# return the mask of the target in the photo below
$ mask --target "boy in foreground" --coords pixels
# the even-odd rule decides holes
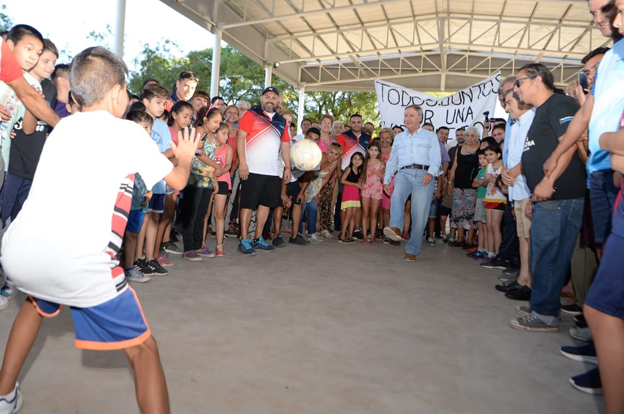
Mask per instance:
[[[16,380],[36,337],[43,318],[57,315],[62,303],[70,307],[76,331],[76,346],[83,349],[96,350],[123,349],[135,374],[137,401],[142,412],[169,413],[168,393],[156,343],[152,336],[135,293],[127,284],[123,270],[115,256],[119,251],[130,208],[134,176],[138,171],[149,188],[162,177],[172,188],[181,189],[187,184],[191,161],[197,145],[197,137],[185,133],[172,148],[180,163],[175,167],[161,153],[142,127],[132,122],[118,119],[126,110],[128,102],[125,77],[128,72],[126,65],[118,56],[100,46],[85,50],[75,57],[70,68],[69,79],[73,96],[84,111],[66,119],[56,127],[46,142],[33,182],[30,194],[19,215],[5,233],[2,244],[2,266],[17,288],[29,295],[14,323],[6,348],[0,376],[0,413],[15,413],[21,406],[22,400]],[[60,184],[67,188],[65,202],[48,203]],[[59,233],[62,237],[63,249],[49,254],[50,249],[38,248],[58,242]]]

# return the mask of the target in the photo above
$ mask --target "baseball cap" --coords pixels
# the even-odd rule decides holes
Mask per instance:
[[[267,93],[268,92],[272,92],[279,96],[280,95],[278,90],[274,87],[270,86],[266,88],[265,89],[262,94],[263,95]]]

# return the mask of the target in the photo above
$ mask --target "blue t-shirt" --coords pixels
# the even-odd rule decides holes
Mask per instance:
[[[162,153],[170,149],[171,135],[168,125],[164,121],[156,119],[152,127],[152,132],[151,136],[153,140],[158,146],[161,153]],[[166,184],[164,180],[161,180],[153,186],[152,190],[153,194],[166,194]]]
[[[593,88],[594,101],[592,113],[589,125],[589,148],[590,152],[586,166],[589,174],[595,171],[608,170],[612,169],[608,153],[600,148],[599,139],[604,132],[612,132],[620,130],[620,121],[624,108],[624,95],[622,91],[624,87],[624,42],[618,42],[605,54],[598,67]]]

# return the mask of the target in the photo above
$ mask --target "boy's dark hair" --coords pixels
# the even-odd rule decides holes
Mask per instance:
[[[308,129],[306,133],[306,136],[311,133],[313,133],[319,136],[320,138],[321,134],[318,128],[317,128],[312,127]]]
[[[392,131],[393,130],[397,128],[401,130],[402,133],[404,131],[403,127],[400,126],[400,125],[396,125],[392,127]],[[423,126],[428,124],[432,126],[433,128],[433,124],[429,123],[425,123]]]
[[[599,55],[603,55],[607,53],[610,49],[611,48],[605,47],[599,47],[589,52],[581,61],[582,64],[585,64],[592,58]]]
[[[199,78],[191,71],[183,71],[185,72],[181,72],[181,73],[178,80],[180,81],[184,79],[190,79],[196,82],[199,82]]]
[[[308,121],[311,125],[312,123],[312,121],[308,118],[304,118],[301,123],[301,127],[305,121]]]
[[[191,104],[185,101],[180,100],[173,105],[170,111],[167,124],[169,125],[167,126],[172,126],[174,122],[173,114],[176,113],[176,114],[183,110],[185,108],[186,108],[190,109],[192,113],[193,112],[193,108]]]
[[[59,53],[57,48],[53,42],[49,39],[44,39],[43,44],[43,48],[42,52],[44,52],[47,50],[51,51],[52,53],[56,55],[57,59],[59,57]]]
[[[489,147],[495,146],[499,146],[499,145],[495,139],[494,137],[489,136],[484,138],[481,141],[482,144],[483,142],[487,143],[487,145],[486,149]]]
[[[501,123],[499,123],[494,125],[493,130],[496,129],[503,129],[503,131],[506,131],[506,122],[505,124]]]
[[[76,104],[76,103],[73,98],[72,93],[71,91],[68,92],[67,103],[70,107]]]
[[[166,99],[169,97],[169,91],[163,86],[159,84],[150,84],[144,87],[142,95],[143,99],[150,101],[155,98],[159,98]]]
[[[458,128],[457,127],[456,132],[459,131],[465,131],[465,126],[463,126]]]
[[[8,34],[9,31],[7,30],[4,30],[0,31],[0,38],[1,36],[3,40],[6,40],[6,38]]]
[[[431,126],[433,130],[434,128],[435,130],[435,126],[430,122],[427,122],[423,123],[422,127],[429,126]],[[401,128],[402,132],[403,130],[403,128],[399,126],[395,126],[395,128],[397,127]]]
[[[10,40],[15,44],[22,40],[25,36],[32,36],[38,38],[43,44],[44,40],[42,34],[38,30],[31,26],[23,24],[19,24],[10,29],[7,35],[7,41]]]
[[[67,64],[57,64],[54,71],[51,76],[51,79],[54,80],[59,77],[64,75],[68,76],[70,66]]]
[[[146,86],[148,83],[155,82],[157,84],[159,84],[158,80],[151,78],[149,78],[144,81],[141,89],[143,90]]]
[[[130,106],[129,111],[138,110],[145,111],[146,107],[141,101],[140,101],[134,103]]]
[[[221,100],[225,102],[224,98],[220,96],[214,96],[210,101],[211,104],[213,104],[217,102],[219,100]]]
[[[350,122],[353,118],[360,117],[358,118],[362,119],[362,116],[358,113],[354,113],[356,114],[352,114],[349,119],[350,119]]]
[[[129,99],[131,100],[135,99],[134,100],[140,101],[141,99],[138,95],[134,94],[130,94]]]
[[[477,155],[479,156],[481,155],[485,156],[485,149],[480,149],[477,151]]]
[[[443,126],[439,127],[436,131],[436,133],[440,131],[441,130],[445,130],[449,131],[449,128],[445,126]],[[425,123],[423,126],[426,125]]]
[[[126,116],[126,119],[132,121],[136,123],[142,122],[146,122],[150,124],[151,125],[153,125],[153,119],[146,111],[137,109],[131,109]]]
[[[191,98],[192,99],[196,97],[200,97],[206,99],[207,103],[211,101],[210,96],[207,92],[200,90],[196,90]]]
[[[74,58],[71,64],[69,74],[69,79],[70,87],[77,102],[82,106],[88,108],[105,97],[114,86],[118,85],[124,88],[126,87],[126,75],[129,73],[127,67],[120,57],[107,49],[98,46],[85,49]]]
[[[483,150],[484,152],[490,150],[488,151],[492,151],[498,154],[502,154],[502,151],[499,144],[497,143],[493,143],[495,144],[490,144]]]

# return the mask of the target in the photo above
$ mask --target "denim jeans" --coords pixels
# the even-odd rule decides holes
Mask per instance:
[[[604,243],[611,232],[611,223],[614,204],[619,190],[614,184],[613,180],[614,170],[593,171],[588,177],[590,194],[591,207],[595,238],[596,243]]]
[[[432,198],[434,189],[434,184],[433,180],[426,186],[422,184],[422,179],[428,171],[417,169],[402,169],[396,174],[394,184],[394,190],[391,198],[390,213],[390,227],[396,227],[402,231],[403,227],[405,203],[411,194],[411,230],[410,238],[405,248],[405,253],[416,255],[420,253],[424,229],[427,223]]]
[[[532,276],[532,291],[530,301],[531,309],[541,315],[558,317],[560,309],[560,296],[561,290],[566,280],[573,252],[581,226],[583,213],[584,197],[566,200],[553,200],[534,203],[533,208],[533,218],[531,228],[530,257]]]
[[[318,207],[316,203],[316,199],[312,198],[309,202],[303,205],[302,214],[302,218],[300,222],[299,228],[299,232],[303,234],[303,217],[306,217],[307,221],[308,234],[312,235],[316,232],[316,228],[318,213]]]

